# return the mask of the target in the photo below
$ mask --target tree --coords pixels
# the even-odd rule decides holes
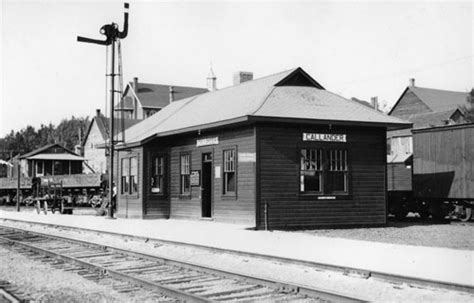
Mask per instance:
[[[467,97],[467,104],[464,108],[466,120],[470,122],[474,122],[474,88],[472,88],[468,96]]]

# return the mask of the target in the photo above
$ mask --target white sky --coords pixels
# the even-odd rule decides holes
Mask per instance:
[[[253,71],[256,78],[300,66],[327,89],[349,98],[353,96],[365,100],[377,95],[379,99],[393,105],[407,85],[409,78],[414,77],[418,86],[460,91],[468,91],[473,85],[474,70],[473,55],[474,10],[472,2],[341,2],[241,2],[168,2],[130,1],[130,25],[128,37],[122,42],[124,83],[138,75],[140,82],[205,87],[211,60],[219,88],[231,85],[233,72],[240,70]],[[96,108],[105,109],[105,47],[75,42],[77,35],[100,39],[99,28],[106,23],[117,22],[122,29],[123,19],[123,1],[5,1],[1,1],[1,68],[0,137],[29,125],[56,124],[63,118],[74,116],[94,116]]]

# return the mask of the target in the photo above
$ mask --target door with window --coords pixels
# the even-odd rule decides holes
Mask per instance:
[[[203,218],[212,218],[212,191],[213,193],[212,184],[212,153],[202,153],[202,176],[201,193],[202,215]]]

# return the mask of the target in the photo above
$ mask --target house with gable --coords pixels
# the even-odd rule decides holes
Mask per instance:
[[[164,218],[206,220],[243,224],[247,226],[262,229],[320,226],[381,225],[386,223],[386,131],[411,128],[411,123],[382,113],[328,91],[300,67],[253,80],[251,73],[241,72],[237,73],[232,86],[172,102],[160,111],[125,131],[125,141],[117,146],[117,171],[118,177],[117,216],[123,218]]]
[[[145,119],[159,111],[172,102],[198,95],[209,91],[207,88],[203,88],[157,84],[143,83],[139,82],[138,78],[134,77],[132,82],[129,82],[125,88],[123,100],[117,106],[115,110],[123,112],[123,117],[126,119]]]
[[[413,128],[418,128],[462,123],[466,122],[464,117],[463,106],[467,104],[467,100],[468,92],[461,92],[419,87],[415,85],[415,79],[410,79],[409,86],[407,86],[397,101],[388,114],[391,116],[407,120],[413,123]],[[413,149],[411,129],[405,129],[403,130],[388,132],[388,143],[390,147],[389,163],[397,160],[395,159],[405,159],[413,153]]]

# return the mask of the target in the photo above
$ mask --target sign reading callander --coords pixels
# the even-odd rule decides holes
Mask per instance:
[[[346,134],[332,134],[312,133],[303,133],[303,141],[312,141],[333,142],[346,142]]]

